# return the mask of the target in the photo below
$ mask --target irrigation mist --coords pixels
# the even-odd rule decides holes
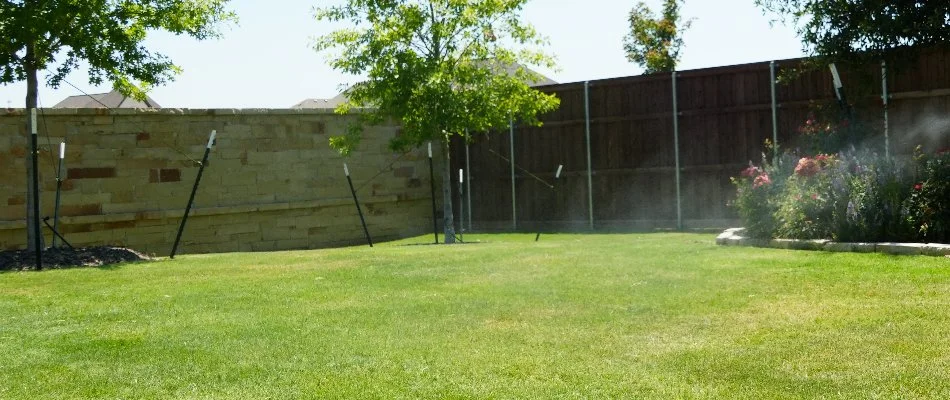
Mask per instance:
[[[890,130],[893,137],[903,143],[907,144],[911,150],[918,145],[923,146],[923,150],[930,152],[943,148],[950,147],[950,116],[945,112],[938,112],[931,107],[927,107],[929,108],[923,113],[893,125]]]

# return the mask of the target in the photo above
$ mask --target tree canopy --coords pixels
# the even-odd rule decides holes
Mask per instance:
[[[779,21],[795,23],[805,50],[809,55],[842,60],[864,57],[879,57],[891,50],[904,47],[936,45],[945,45],[950,42],[950,2],[932,0],[755,0],[763,10],[777,14]]]
[[[433,140],[447,143],[449,135],[486,131],[507,126],[511,118],[524,124],[538,124],[538,115],[557,108],[558,98],[532,89],[529,84],[540,79],[524,65],[554,66],[552,58],[537,50],[546,43],[531,25],[521,20],[520,13],[526,0],[347,0],[344,5],[317,9],[317,20],[350,22],[352,27],[337,30],[316,40],[317,51],[336,50],[329,58],[332,68],[355,75],[365,75],[367,79],[347,90],[349,102],[337,110],[344,113],[354,107],[371,108],[362,114],[364,122],[377,122],[390,117],[401,122],[403,133],[391,143],[394,150],[405,150]],[[332,139],[332,145],[346,155],[358,142],[358,129]]]
[[[539,125],[538,115],[557,108],[559,101],[554,95],[539,92],[528,85],[541,79],[524,65],[554,66],[553,60],[538,49],[546,43],[531,25],[521,20],[520,13],[527,0],[346,0],[343,5],[318,8],[317,20],[349,22],[352,27],[340,29],[317,39],[315,47],[318,51],[336,50],[330,57],[330,65],[337,70],[368,78],[347,91],[349,102],[337,109],[344,114],[354,107],[363,107],[359,122],[344,134],[332,137],[330,145],[346,156],[358,145],[362,125],[392,119],[401,122],[402,131],[391,143],[391,149],[398,151],[414,148],[428,141],[441,143],[444,169],[442,174],[443,220],[445,243],[454,243],[449,140],[452,135],[460,135],[468,139],[469,132],[486,132],[508,126],[511,121],[532,125]]]
[[[235,19],[234,15],[225,8],[227,0],[50,0],[46,1],[9,0],[0,2],[0,77],[0,84],[34,79],[37,71],[48,71],[47,84],[56,88],[68,74],[83,62],[88,66],[90,84],[100,84],[107,81],[123,92],[141,96],[148,87],[165,83],[180,70],[168,58],[145,47],[144,42],[149,31],[161,30],[202,39],[218,36],[219,23]],[[35,104],[27,104],[27,108],[34,108]]]
[[[630,25],[630,32],[624,39],[624,47],[628,60],[638,64],[645,69],[645,73],[670,72],[674,71],[679,60],[681,50],[683,43],[682,35],[691,25],[692,20],[682,21],[680,11],[683,0],[664,0],[662,13],[659,18],[642,0],[631,11],[628,18]]]

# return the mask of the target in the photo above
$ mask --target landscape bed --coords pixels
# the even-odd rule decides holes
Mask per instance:
[[[950,260],[940,257],[820,252],[716,246],[715,235],[675,234],[547,235],[534,243],[534,235],[465,235],[475,246],[408,246],[430,240],[424,237],[382,245],[331,250],[182,256],[176,259],[92,268],[0,273],[0,398],[584,398],[950,398],[950,358]]]
[[[43,263],[42,268],[53,269],[79,267],[95,267],[128,262],[147,261],[150,257],[134,250],[120,247],[104,246],[96,247],[74,248],[63,247],[47,248],[43,250],[41,257]],[[36,269],[36,257],[34,251],[26,250],[9,250],[0,252],[0,271]]]

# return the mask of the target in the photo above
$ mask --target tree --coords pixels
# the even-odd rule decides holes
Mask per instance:
[[[468,132],[485,132],[505,127],[513,120],[524,124],[539,125],[538,115],[555,109],[559,103],[556,97],[533,89],[527,84],[539,78],[522,64],[553,66],[552,59],[536,49],[546,44],[531,25],[522,21],[519,14],[527,0],[347,0],[344,5],[319,8],[316,15],[322,21],[348,21],[353,27],[337,30],[316,40],[316,51],[337,50],[330,58],[331,67],[350,74],[365,74],[369,79],[348,89],[349,102],[337,109],[345,114],[355,107],[365,108],[359,119],[346,134],[331,138],[330,144],[346,157],[358,143],[362,126],[392,119],[402,123],[402,133],[389,143],[393,151],[404,151],[434,140],[442,145],[444,230],[446,243],[454,243],[449,146],[451,135],[460,135],[469,141]]]
[[[803,42],[804,50],[812,56],[835,60],[860,60],[870,58],[880,58],[893,49],[912,46],[945,45],[950,42],[950,2],[929,0],[756,0],[756,4],[768,12],[778,14],[779,21],[794,23]]]
[[[219,24],[236,19],[234,14],[225,9],[227,0],[6,0],[0,2],[0,68],[0,83],[27,82],[26,104],[27,114],[38,105],[39,71],[48,71],[47,84],[55,88],[83,61],[89,69],[89,83],[97,85],[109,80],[120,91],[143,99],[148,87],[162,84],[172,79],[181,70],[165,56],[150,52],[143,44],[149,31],[162,30],[181,35],[187,35],[200,40],[219,36]],[[32,197],[32,181],[28,178],[27,203],[27,222],[28,248],[33,250],[35,235],[41,231],[33,222],[33,204],[39,200]],[[32,150],[26,160],[28,177],[32,174]]]
[[[645,73],[670,72],[674,71],[679,60],[681,48],[683,44],[682,34],[691,26],[692,20],[681,21],[680,9],[684,0],[664,0],[663,9],[661,18],[657,18],[652,10],[643,2],[639,2],[631,11],[628,18],[630,25],[630,34],[624,38],[624,48],[629,61],[637,63],[645,69]]]

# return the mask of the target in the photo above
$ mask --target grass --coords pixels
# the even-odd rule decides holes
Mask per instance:
[[[624,235],[546,235],[536,244],[532,235],[465,235],[482,243],[457,246],[406,246],[428,240],[423,238],[366,248],[272,253],[180,256],[177,260],[94,269],[0,273],[0,399],[131,398],[242,399],[253,398],[750,398],[950,398],[950,259],[715,247],[713,236],[685,234]]]

